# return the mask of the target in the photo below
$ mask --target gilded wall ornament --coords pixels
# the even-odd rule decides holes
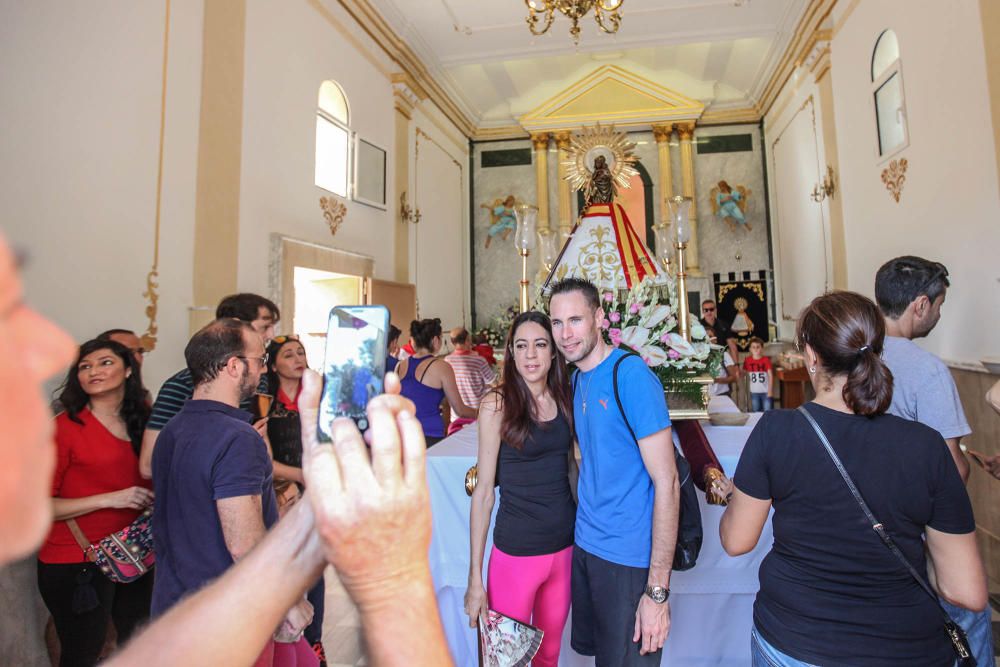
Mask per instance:
[[[903,186],[905,182],[905,174],[909,163],[905,157],[898,160],[892,160],[886,168],[881,172],[881,178],[890,194],[897,203],[899,202]]]
[[[347,208],[344,203],[333,197],[324,197],[320,198],[319,202],[324,216],[331,231],[331,235],[335,235],[339,227],[342,223],[347,212]]]

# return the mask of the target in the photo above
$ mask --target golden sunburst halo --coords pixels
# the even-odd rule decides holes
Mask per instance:
[[[611,172],[614,181],[618,187],[630,188],[630,178],[638,173],[632,165],[637,159],[633,153],[636,144],[628,140],[626,133],[614,131],[614,126],[602,126],[598,122],[596,126],[584,127],[580,133],[573,135],[568,152],[568,158],[561,163],[566,169],[565,179],[569,181],[573,190],[581,190],[590,182],[594,159],[599,155],[603,155]]]

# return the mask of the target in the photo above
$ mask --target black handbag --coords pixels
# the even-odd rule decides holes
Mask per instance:
[[[950,641],[956,655],[957,663],[960,667],[976,667],[977,661],[973,655],[965,632],[950,616],[940,603],[939,599],[928,583],[916,570],[900,551],[883,525],[873,514],[833,449],[824,433],[813,417],[804,407],[800,406],[797,410],[804,415],[828,453],[855,499],[865,514],[873,529],[883,543],[904,566],[921,587],[934,601],[941,611],[944,619],[944,630]]]
[[[672,566],[672,570],[677,571],[689,570],[695,566],[703,540],[703,533],[700,509],[696,490],[689,463],[674,446],[674,454],[680,488],[679,497],[679,512],[677,536]],[[639,357],[634,353],[629,353],[620,357],[615,363],[613,370],[613,386],[616,403],[623,420],[634,441],[638,442],[625,414],[620,397],[618,383],[618,373],[620,364],[628,357]],[[573,388],[575,393],[577,377],[574,373]]]

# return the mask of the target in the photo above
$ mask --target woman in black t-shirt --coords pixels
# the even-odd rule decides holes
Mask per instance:
[[[545,631],[542,643],[532,662],[535,667],[557,666],[561,640],[570,605],[570,583],[576,506],[571,489],[576,474],[569,384],[564,359],[553,343],[550,321],[543,313],[524,312],[513,321],[507,340],[503,364],[503,384],[481,401],[478,424],[478,482],[472,497],[470,517],[471,559],[465,606],[472,627],[489,608]],[[487,533],[495,497],[494,479],[502,490],[494,531],[494,545],[489,559],[488,590],[483,587],[482,570]]]
[[[755,665],[949,666],[956,662],[936,600],[931,598],[877,536],[806,417],[794,410],[766,412],[749,438],[737,468],[732,497],[719,527],[723,546],[733,557],[754,549],[773,505],[774,546],[761,564],[751,644]],[[836,292],[816,298],[800,316],[796,342],[804,353],[817,398],[805,408],[820,426],[868,505],[915,569],[923,575],[928,570],[925,548],[936,566],[936,587],[941,597],[962,606],[980,610],[986,603],[985,576],[974,538],[974,524],[970,501],[941,435],[926,426],[886,414],[892,395],[892,376],[881,359],[885,321],[872,301],[853,292]]]

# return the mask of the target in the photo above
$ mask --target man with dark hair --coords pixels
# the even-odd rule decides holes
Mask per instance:
[[[701,304],[702,314],[700,321],[705,328],[711,328],[715,332],[717,340],[717,344],[725,346],[728,350],[731,357],[734,361],[738,359],[738,354],[736,346],[736,338],[733,334],[729,323],[718,317],[718,305],[713,299],[705,299]]]
[[[158,434],[172,417],[179,413],[185,402],[192,397],[194,386],[189,369],[184,368],[164,382],[157,395],[144,433],[139,463],[140,473],[148,479],[151,475],[151,461]],[[218,305],[216,311],[216,319],[234,319],[247,323],[263,340],[265,348],[274,335],[275,327],[280,317],[280,312],[274,303],[259,295],[248,293],[240,293],[225,297]],[[258,393],[269,393],[266,383],[266,376],[262,376]],[[249,398],[240,405],[244,410],[250,410]]]
[[[219,319],[196,332],[184,350],[195,393],[161,433],[153,458],[153,476],[156,500],[153,518],[154,547],[157,554],[157,572],[150,614],[160,616],[191,591],[197,590],[222,574],[249,552],[278,519],[270,457],[264,440],[249,423],[250,415],[238,408],[241,401],[253,395],[267,362],[261,338],[249,324],[235,319]],[[312,616],[308,603],[300,603],[289,612],[300,620]]]
[[[885,319],[886,331],[883,359],[893,376],[893,394],[889,413],[930,426],[939,432],[944,439],[963,481],[967,481],[970,472],[969,464],[960,447],[960,440],[971,433],[953,378],[948,368],[939,358],[916,345],[912,339],[926,337],[938,323],[950,282],[947,268],[941,263],[914,256],[901,256],[886,262],[877,272],[875,282],[876,301]],[[980,664],[991,664],[993,653],[989,606],[982,612],[970,611],[950,604],[942,598],[941,602],[955,621],[966,631],[974,654]]]
[[[572,646],[579,654],[595,656],[597,667],[625,667],[637,665],[659,665],[670,622],[667,599],[678,526],[679,485],[673,450],[671,425],[661,383],[642,360],[604,343],[600,326],[605,317],[595,285],[572,277],[555,284],[551,291],[550,308],[554,341],[566,358],[580,369],[574,378],[574,421],[582,458],[580,470],[572,574]]]

